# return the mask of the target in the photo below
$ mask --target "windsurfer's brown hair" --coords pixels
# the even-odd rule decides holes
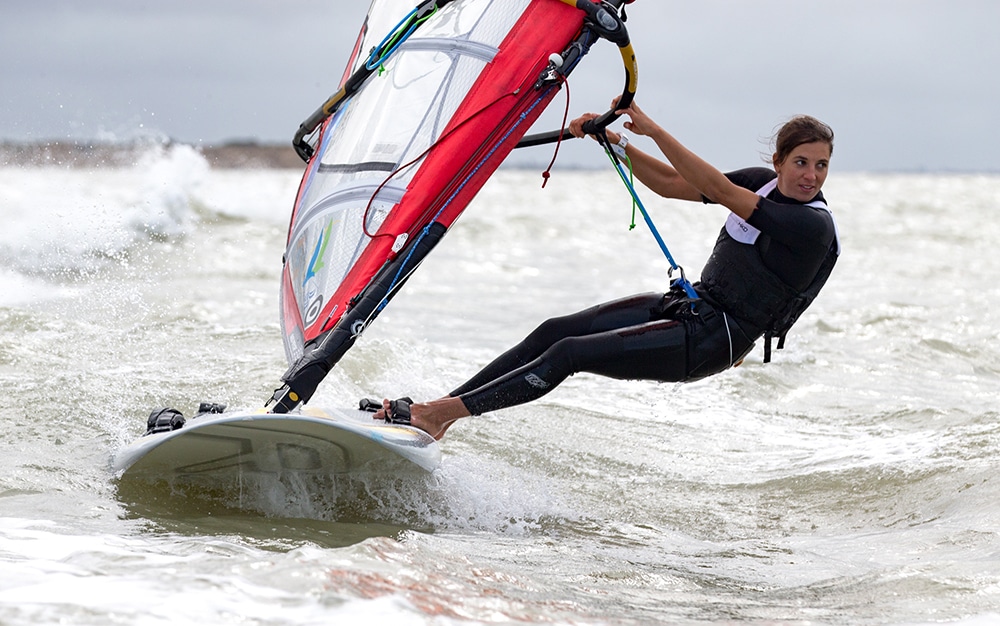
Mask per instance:
[[[806,115],[797,115],[782,125],[775,135],[773,141],[775,147],[773,158],[774,163],[781,164],[797,146],[809,143],[819,142],[828,143],[832,155],[834,142],[834,132],[830,126],[813,117]]]

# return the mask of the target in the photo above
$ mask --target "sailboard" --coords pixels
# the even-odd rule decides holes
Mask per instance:
[[[234,411],[226,412],[205,411],[184,422],[182,427],[155,427],[155,420],[151,420],[151,432],[122,449],[113,459],[112,470],[124,480],[213,487],[259,483],[263,477],[293,474],[301,476],[333,476],[356,473],[384,473],[433,471],[440,463],[440,451],[432,437],[417,428],[373,422],[370,412],[357,410],[311,409],[288,414]]]
[[[149,433],[118,453],[112,467],[122,478],[216,477],[223,482],[258,472],[321,472],[365,471],[399,464],[431,471],[441,459],[437,444],[429,435],[409,426],[381,424],[354,409],[304,410],[319,385],[457,220],[490,176],[516,147],[543,144],[571,137],[565,129],[526,137],[526,133],[594,43],[605,38],[618,46],[627,75],[619,106],[628,106],[636,86],[635,59],[623,21],[625,0],[425,0],[414,7],[411,0],[373,0],[337,91],[300,125],[292,144],[307,164],[292,209],[282,269],[279,304],[283,342],[289,366],[262,410],[254,413],[205,411],[188,421],[167,412],[149,422]],[[591,124],[606,124],[615,119],[611,110]]]

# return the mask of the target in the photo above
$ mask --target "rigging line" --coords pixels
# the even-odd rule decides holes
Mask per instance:
[[[563,140],[561,132],[556,144],[552,158],[548,166],[542,174],[543,181],[542,188],[544,189],[551,175],[551,170],[555,163]],[[561,128],[565,128],[568,117],[570,105],[570,91],[568,78],[562,74],[557,74],[560,83],[566,87],[566,100]]]
[[[390,294],[402,283],[401,278],[409,260],[415,251],[419,242],[429,233],[429,228],[451,203],[467,184],[478,172],[482,167],[508,139],[512,133],[516,130],[541,102],[545,100],[552,87],[550,87],[537,96],[532,104],[518,115],[517,120],[479,161],[454,190],[435,215],[428,222],[421,231],[420,235],[409,245],[409,251],[400,268],[389,287],[386,295],[369,316],[366,323],[387,306]],[[412,268],[410,273],[416,269]]]
[[[630,158],[625,153],[623,156],[628,167],[628,179],[625,179],[623,170],[619,167],[618,171],[619,175],[626,187],[631,191],[630,195],[632,200],[632,217],[629,230],[634,230],[636,225],[635,221],[635,217],[637,205],[637,195],[634,191],[634,172],[633,165]],[[605,148],[605,153],[611,158],[613,163],[616,163],[616,158],[612,152]]]
[[[722,313],[723,321],[727,331],[727,335],[729,346],[729,362],[732,366],[734,362],[733,343],[731,330],[729,326],[729,322],[728,315],[723,311]]]
[[[378,237],[394,237],[399,236],[389,233],[378,234],[369,232],[367,222],[375,199],[385,186],[399,173],[413,166],[427,156],[431,151],[466,125],[506,98],[517,96],[519,90],[501,95],[462,121],[435,141],[416,157],[400,166],[383,180],[369,199],[362,220],[362,233],[371,239]]]
[[[375,317],[379,313],[387,306],[389,300],[396,292],[402,288],[406,281],[419,267],[422,263],[418,263],[406,272],[405,276],[400,277],[399,272],[387,289],[386,294],[380,302],[368,315],[359,329],[354,335],[359,336],[365,330]],[[400,268],[400,273],[405,267],[406,261]]]
[[[670,268],[668,272],[668,277],[672,276],[673,270],[679,270],[680,278],[676,279],[687,295],[693,299],[699,299],[699,297],[686,277],[683,268],[678,266],[643,204],[631,181],[626,176],[621,164],[615,156],[606,133],[602,131],[596,136],[611,159],[615,168],[630,194],[633,200],[633,207],[638,209],[651,233],[670,264]],[[625,158],[628,164],[630,172],[632,171],[631,161],[626,154]]]
[[[382,65],[413,33],[421,24],[429,19],[437,12],[438,8],[435,3],[432,11],[425,16],[419,17],[420,6],[415,8],[382,40],[378,46],[373,49],[365,66],[369,70],[374,70]]]

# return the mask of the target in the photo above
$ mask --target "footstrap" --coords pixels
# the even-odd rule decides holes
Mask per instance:
[[[410,406],[413,401],[409,398],[400,398],[389,403],[389,410],[387,411],[385,419],[386,423],[406,425],[411,425],[411,415]]]

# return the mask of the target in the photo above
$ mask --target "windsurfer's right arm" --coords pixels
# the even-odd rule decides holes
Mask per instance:
[[[639,149],[634,144],[630,143],[624,148],[630,162],[632,171],[637,178],[652,191],[663,197],[679,199],[699,202],[703,200],[702,193],[689,183],[670,165],[664,161]],[[596,118],[597,114],[587,113],[569,123],[569,130],[574,136],[582,138],[585,134],[582,129],[583,124],[588,120]],[[608,129],[606,133],[609,140],[612,144],[618,144],[621,138],[620,134]]]

